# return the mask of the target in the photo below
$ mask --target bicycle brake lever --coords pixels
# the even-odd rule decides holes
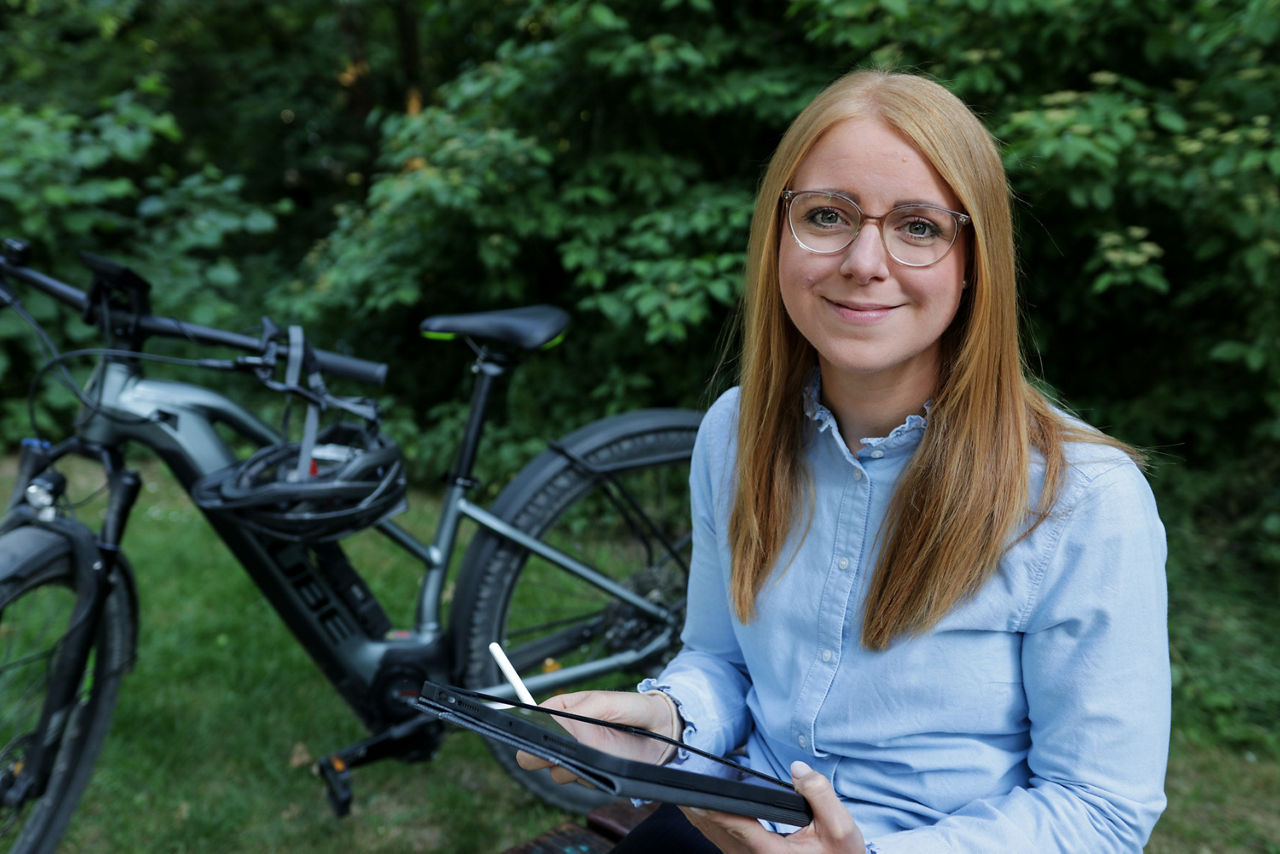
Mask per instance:
[[[269,370],[272,363],[259,357],[245,356],[229,360],[225,359],[201,358],[194,361],[197,367],[205,369],[224,371],[235,371],[248,370],[256,372],[265,369]]]
[[[269,369],[274,366],[274,360],[258,356],[241,356],[225,363],[230,367],[236,369],[247,369],[252,370]]]

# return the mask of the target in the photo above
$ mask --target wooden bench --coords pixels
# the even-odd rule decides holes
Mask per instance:
[[[510,848],[503,854],[603,854],[609,851],[633,828],[656,809],[657,804],[649,804],[639,807],[634,806],[628,801],[621,801],[601,807],[591,812],[584,821],[566,821],[533,839]]]

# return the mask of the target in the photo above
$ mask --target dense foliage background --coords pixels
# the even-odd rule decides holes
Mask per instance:
[[[464,353],[416,337],[422,316],[540,301],[566,306],[576,317],[567,344],[527,365],[512,390],[497,438],[554,435],[602,414],[640,405],[704,405],[732,319],[754,186],[786,122],[826,82],[852,67],[874,65],[928,72],[973,106],[1001,140],[1016,201],[1031,368],[1090,421],[1153,451],[1152,477],[1168,528],[1179,730],[1190,737],[1275,753],[1280,705],[1280,648],[1272,633],[1280,584],[1280,164],[1275,111],[1280,99],[1280,4],[1275,0],[774,0],[220,0],[0,0],[0,234],[32,240],[36,266],[85,283],[75,252],[83,249],[127,261],[153,282],[156,309],[207,324],[252,329],[264,312],[279,322],[304,321],[319,344],[396,364],[387,392],[419,470],[438,471],[460,416]],[[0,314],[0,439],[27,434],[26,388],[37,359],[31,335],[10,311]],[[84,342],[86,329],[34,296],[27,306],[71,342]],[[492,458],[490,478],[516,466],[538,440],[519,438]],[[39,409],[42,425],[66,418],[67,399],[51,393]]]

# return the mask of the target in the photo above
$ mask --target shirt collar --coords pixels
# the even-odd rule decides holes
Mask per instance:
[[[932,399],[924,403],[925,415],[911,414],[885,437],[862,437],[860,441],[862,448],[859,455],[875,450],[886,452],[905,448],[912,451],[919,444],[927,424],[927,415],[932,406]],[[826,429],[843,444],[834,414],[821,402],[821,378],[819,370],[815,370],[806,384],[803,397],[806,416],[814,423],[815,432],[820,433]]]

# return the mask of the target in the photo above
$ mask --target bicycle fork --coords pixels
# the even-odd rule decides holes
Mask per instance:
[[[66,481],[47,466],[69,450],[86,450],[78,441],[54,454],[49,451],[47,443],[24,440],[18,482],[1,530],[24,524],[36,525],[64,536],[71,545],[76,601],[49,679],[49,687],[36,728],[31,735],[32,745],[23,759],[0,776],[0,802],[12,809],[44,795],[61,742],[75,707],[105,604],[116,583],[119,548],[125,522],[140,490],[141,480],[137,472],[123,468],[115,455],[105,451],[100,454],[108,474],[108,507],[100,534],[96,539],[86,526],[56,512]]]

